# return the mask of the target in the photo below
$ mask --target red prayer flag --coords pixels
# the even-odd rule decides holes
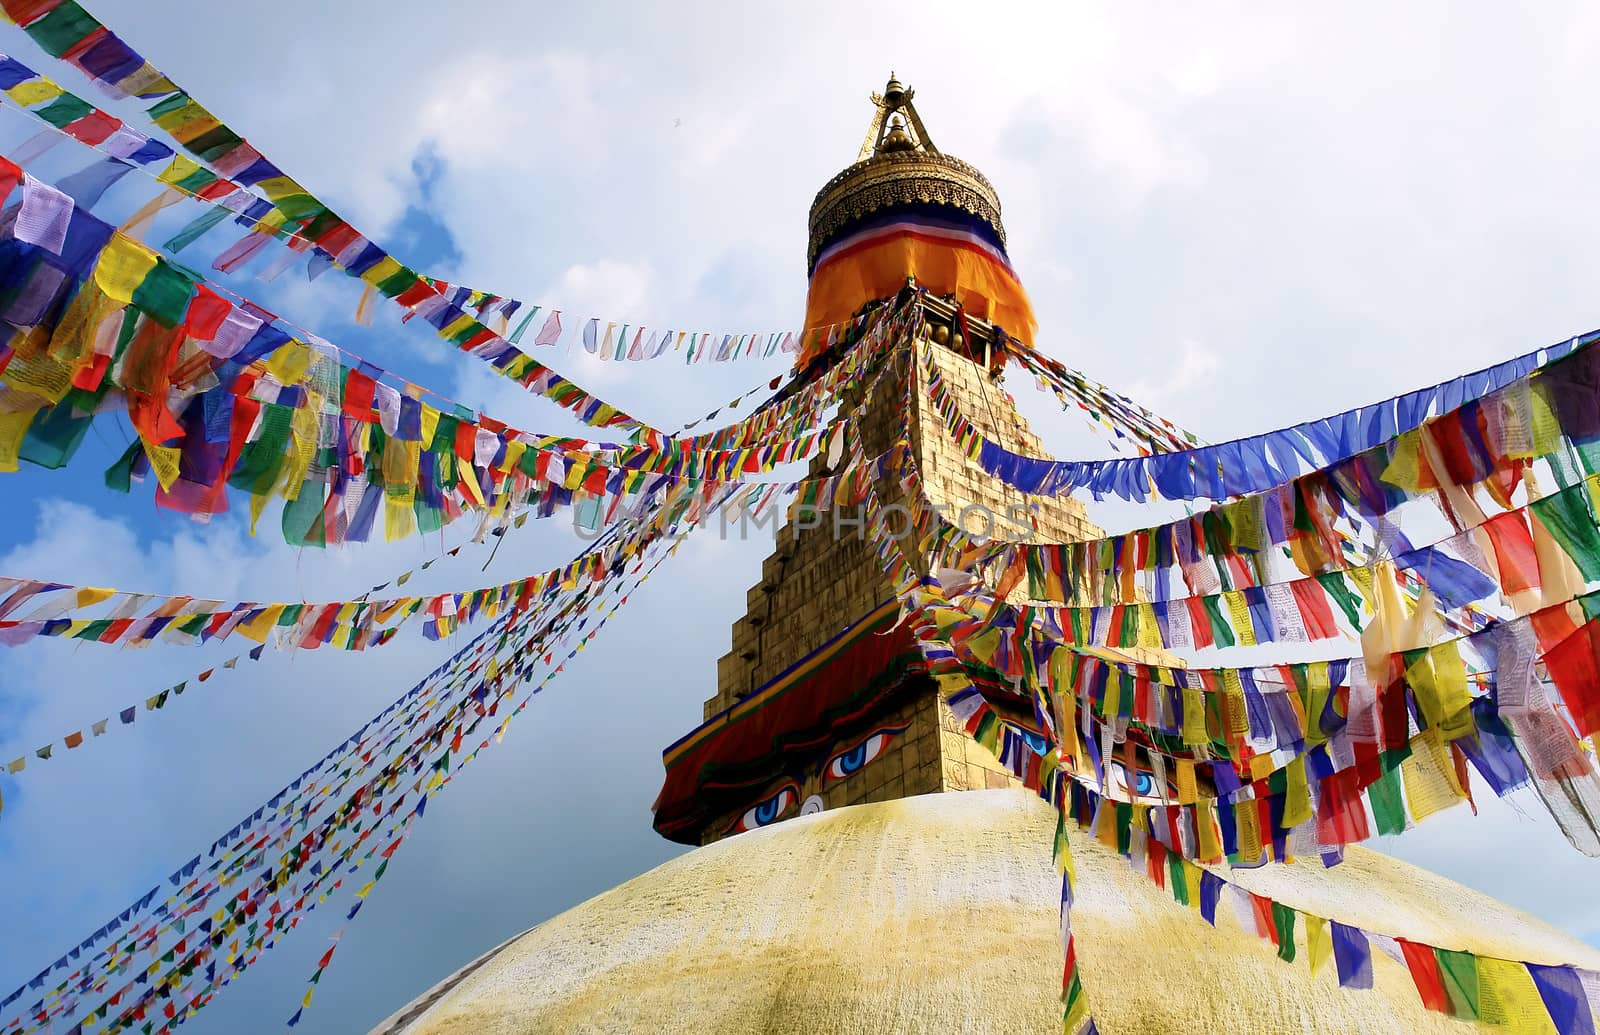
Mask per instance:
[[[1317,817],[1318,825],[1317,831],[1319,840],[1325,845],[1340,845],[1362,841],[1370,836],[1366,810],[1360,794],[1357,772],[1351,768],[1335,772],[1321,781],[1322,795]]]
[[[1555,682],[1581,736],[1588,737],[1600,731],[1600,663],[1600,626],[1592,620],[1545,652],[1544,660],[1551,679]]]
[[[78,367],[73,373],[72,382],[73,386],[87,392],[92,392],[98,389],[110,365],[111,356],[97,353],[92,355],[88,362]]]
[[[424,300],[438,294],[430,284],[424,280],[419,280],[399,294],[395,300],[401,305],[407,308],[413,308]]]
[[[83,143],[93,146],[101,144],[122,126],[121,120],[99,109],[95,109],[64,127],[64,132]]]
[[[1212,646],[1214,642],[1210,618],[1200,598],[1191,596],[1185,599],[1184,603],[1189,612],[1191,629],[1195,648],[1202,649]]]
[[[11,192],[22,179],[22,168],[0,156],[0,204],[3,204]]]
[[[1315,579],[1303,579],[1288,583],[1309,639],[1315,641],[1337,637],[1339,632],[1325,589]]]
[[[184,321],[185,333],[199,341],[213,341],[224,321],[234,306],[203,283],[198,283]]]
[[[348,416],[355,420],[371,423],[377,422],[377,415],[373,406],[376,381],[355,368],[350,368],[347,373],[343,411]]]
[[[1402,950],[1407,965],[1425,1008],[1431,1011],[1453,1015],[1452,1006],[1443,984],[1443,979],[1433,947],[1400,939],[1396,939]]]
[[[1569,613],[1573,605],[1569,604],[1544,608],[1530,614],[1530,622],[1541,652],[1549,650],[1578,631],[1580,627],[1580,620]]]
[[[1272,909],[1273,900],[1250,892],[1250,896],[1253,915],[1256,923],[1258,935],[1270,940],[1274,946],[1279,945],[1280,939]]]
[[[499,336],[489,328],[483,327],[459,345],[461,350],[470,350],[491,341],[496,340]]]
[[[1531,534],[1522,511],[1512,511],[1495,516],[1485,523],[1484,527],[1493,545],[1498,565],[1501,585],[1504,592],[1511,594],[1540,588],[1538,562]]]
[[[0,6],[13,21],[19,26],[25,27],[61,5],[64,0],[0,0]]]
[[[1166,848],[1161,842],[1153,840],[1148,842],[1146,859],[1147,867],[1147,874],[1150,880],[1160,887],[1165,889],[1168,865]]]

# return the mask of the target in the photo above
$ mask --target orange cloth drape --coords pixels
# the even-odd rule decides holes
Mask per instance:
[[[972,316],[998,324],[1014,336],[1031,344],[1037,325],[1030,302],[1020,282],[1006,266],[978,248],[906,231],[849,248],[824,260],[813,273],[808,290],[806,317],[807,336],[796,366],[806,365],[825,345],[826,337],[809,333],[812,329],[845,322],[866,302],[896,294],[910,276],[936,296],[953,293]]]

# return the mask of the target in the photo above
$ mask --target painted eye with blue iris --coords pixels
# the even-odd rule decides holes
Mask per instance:
[[[778,821],[795,805],[799,798],[799,789],[793,782],[783,786],[772,796],[741,814],[730,827],[727,832],[733,834],[749,831]]]
[[[894,727],[881,727],[869,734],[851,748],[834,755],[825,762],[820,771],[823,785],[849,777],[879,757],[892,741],[907,729],[908,724]]]
[[[1139,801],[1143,800],[1156,801],[1160,800],[1155,779],[1151,772],[1143,770],[1129,770],[1122,762],[1112,761],[1109,766],[1108,780],[1110,796],[1117,800]],[[1168,797],[1175,797],[1175,792],[1168,788]]]
[[[1017,731],[1034,754],[1044,756],[1049,750],[1049,743],[1043,735],[1020,727]]]

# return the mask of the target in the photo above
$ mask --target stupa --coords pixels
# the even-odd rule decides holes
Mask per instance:
[[[1051,843],[1058,816],[950,712],[905,626],[867,529],[853,514],[795,509],[751,590],[698,727],[665,749],[666,780],[656,802],[655,829],[695,850],[547,921],[476,959],[373,1029],[386,1035],[555,1031],[836,1032],[1007,1032],[1060,1030],[1062,954]],[[927,401],[931,369],[985,437],[1023,455],[1044,455],[1004,388],[996,345],[1007,332],[1032,338],[1033,314],[1006,257],[998,194],[977,169],[936,149],[907,89],[892,76],[881,94],[859,159],[824,185],[810,210],[808,327],[836,325],[917,285],[931,361],[886,367],[856,422],[866,456],[885,454],[904,436],[928,497],[959,522],[1008,522],[1060,542],[1099,536],[1080,503],[1064,496],[1041,503],[989,477],[958,448]],[[1068,827],[1076,867],[1078,959],[1101,1032],[1461,1032],[1461,1023],[1424,1010],[1404,964],[1374,952],[1372,990],[1343,989],[1329,966],[1314,977],[1274,960],[1273,947],[1228,921],[1208,924],[1112,849]],[[1519,960],[1600,968],[1600,952],[1495,900],[1375,852],[1352,847],[1335,868],[1316,860],[1226,872],[1229,882],[1304,910],[1424,943]],[[975,674],[974,682],[1014,729],[1036,729],[1029,705]],[[804,368],[821,372],[849,342],[847,335],[819,337],[800,359]],[[892,470],[875,483],[886,505],[907,501]],[[1137,796],[1154,774],[1123,769],[1126,793]],[[816,458],[812,475],[836,471],[840,457]]]

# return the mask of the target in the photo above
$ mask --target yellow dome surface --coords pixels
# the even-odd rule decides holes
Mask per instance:
[[[470,964],[374,1030],[385,1035],[495,1035],[538,1032],[911,1033],[1060,1031],[1059,881],[1049,859],[1055,812],[1039,799],[1010,789],[929,795],[855,806],[793,819],[691,851],[525,932]],[[1214,929],[1114,853],[1073,831],[1079,897],[1072,913],[1085,984],[1102,1033],[1465,1032],[1469,1026],[1424,1011],[1406,969],[1375,949],[1373,991],[1339,989],[1331,962],[1313,979],[1304,960],[1280,962],[1269,945],[1240,929],[1225,902]],[[1231,881],[1299,908],[1380,933],[1517,960],[1600,967],[1600,952],[1491,898],[1397,860],[1357,848],[1335,869],[1309,863],[1225,873]]]

